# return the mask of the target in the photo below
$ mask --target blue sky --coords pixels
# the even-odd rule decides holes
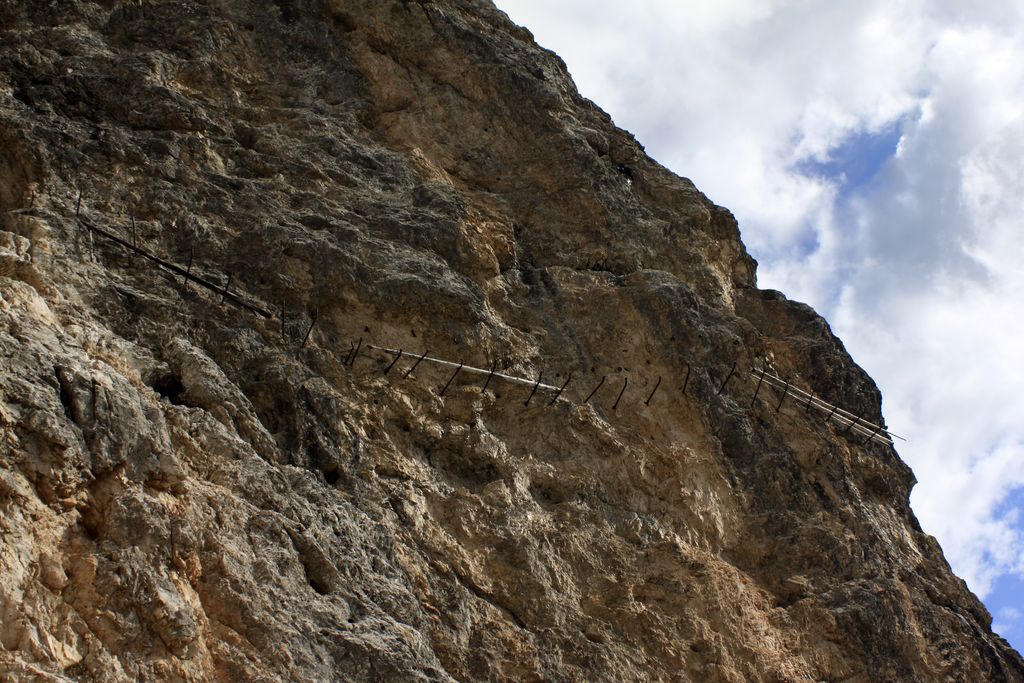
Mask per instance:
[[[791,0],[637,0],[631,3],[573,0],[498,0],[498,5],[566,61],[581,92],[610,113],[617,124],[633,132],[654,158],[696,183],[711,199],[731,209],[739,220],[744,242],[760,263],[759,283],[811,304],[827,318],[854,357],[879,383],[887,423],[910,440],[898,448],[919,479],[910,501],[925,530],[938,538],[953,568],[992,611],[997,632],[1024,651],[1024,266],[1024,4],[1014,0],[842,0],[814,3]]]
[[[855,131],[829,151],[826,159],[804,159],[797,163],[794,171],[805,176],[821,176],[838,190],[837,203],[855,195],[864,187],[876,179],[879,173],[889,161],[894,159],[902,134],[901,122],[895,122],[878,131]]]

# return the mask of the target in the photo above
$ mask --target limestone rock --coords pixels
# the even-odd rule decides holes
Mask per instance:
[[[936,542],[920,530],[907,502],[914,477],[892,448],[863,440],[764,390],[757,397],[748,370],[766,356],[797,385],[879,424],[881,396],[818,315],[774,292],[760,290],[733,216],[657,163],[575,89],[563,63],[484,0],[32,1],[0,0],[0,671],[3,680],[730,681],[1022,681],[1024,661],[990,629],[991,616],[949,569]],[[567,385],[558,402],[547,389],[528,401],[529,387],[462,373],[440,394],[453,369],[424,363],[406,378],[416,353],[433,357]],[[172,272],[88,228],[100,228],[185,271]],[[404,349],[405,357],[385,375],[393,358],[370,345]]]

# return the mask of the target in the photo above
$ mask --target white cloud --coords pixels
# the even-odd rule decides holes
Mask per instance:
[[[600,3],[581,1],[499,0],[498,4],[566,60],[581,90],[637,135],[654,157],[688,178],[737,215],[746,244],[761,262],[760,282],[812,304],[828,318],[853,355],[881,385],[889,424],[912,439],[899,450],[919,476],[912,503],[926,530],[938,536],[955,570],[983,597],[999,575],[1024,572],[1024,525],[1019,512],[999,507],[1013,489],[1024,485],[1024,183],[1024,5],[1013,0],[967,3],[951,0],[869,0],[816,3],[760,0]],[[898,150],[870,183],[852,190],[838,177],[809,177],[803,162],[829,162],[844,142],[893,127],[899,128]]]
[[[846,214],[837,209],[837,223],[866,226],[845,239],[833,258],[870,255],[879,266],[869,269],[855,267],[845,281],[851,292],[832,312],[839,332],[856,358],[876,376],[882,386],[890,420],[913,431],[915,439],[901,450],[921,479],[912,501],[926,528],[940,538],[952,564],[978,594],[987,594],[998,575],[1021,570],[1024,536],[1015,514],[997,516],[998,503],[1014,488],[1024,485],[1024,345],[1024,299],[1024,245],[1024,175],[1019,164],[1024,155],[1024,48],[1001,27],[941,28],[924,64],[929,115],[906,124],[900,158],[893,162],[882,182],[865,193]]]

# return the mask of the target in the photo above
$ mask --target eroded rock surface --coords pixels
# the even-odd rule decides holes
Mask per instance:
[[[1024,661],[990,629],[991,618],[918,526],[907,503],[914,477],[893,450],[843,431],[764,388],[757,396],[746,370],[766,356],[797,385],[878,423],[880,394],[813,310],[760,289],[731,214],[655,162],[602,112],[577,94],[563,63],[493,7],[479,0],[355,2],[346,0],[0,1],[0,23],[0,679],[15,681],[472,681],[1022,681]],[[451,370],[404,359],[385,376],[387,355],[372,351],[345,365],[352,342],[373,343],[561,383],[573,373],[561,401],[542,395],[525,406],[529,388],[462,375],[440,396]],[[256,316],[90,232],[75,222],[76,207],[88,221],[218,284],[274,316]],[[608,382],[588,403],[582,400],[604,375]]]

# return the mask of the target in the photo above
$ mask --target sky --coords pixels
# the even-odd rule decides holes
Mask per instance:
[[[812,305],[827,319],[855,359],[880,385],[888,427],[910,440],[897,446],[919,480],[910,501],[925,530],[938,538],[951,565],[993,612],[995,630],[1024,652],[1024,4],[1016,0],[634,0],[628,3],[602,0],[497,0],[497,5],[565,60],[580,91],[636,136],[653,158],[692,181],[711,199],[736,214],[746,246],[759,263],[759,285]]]

